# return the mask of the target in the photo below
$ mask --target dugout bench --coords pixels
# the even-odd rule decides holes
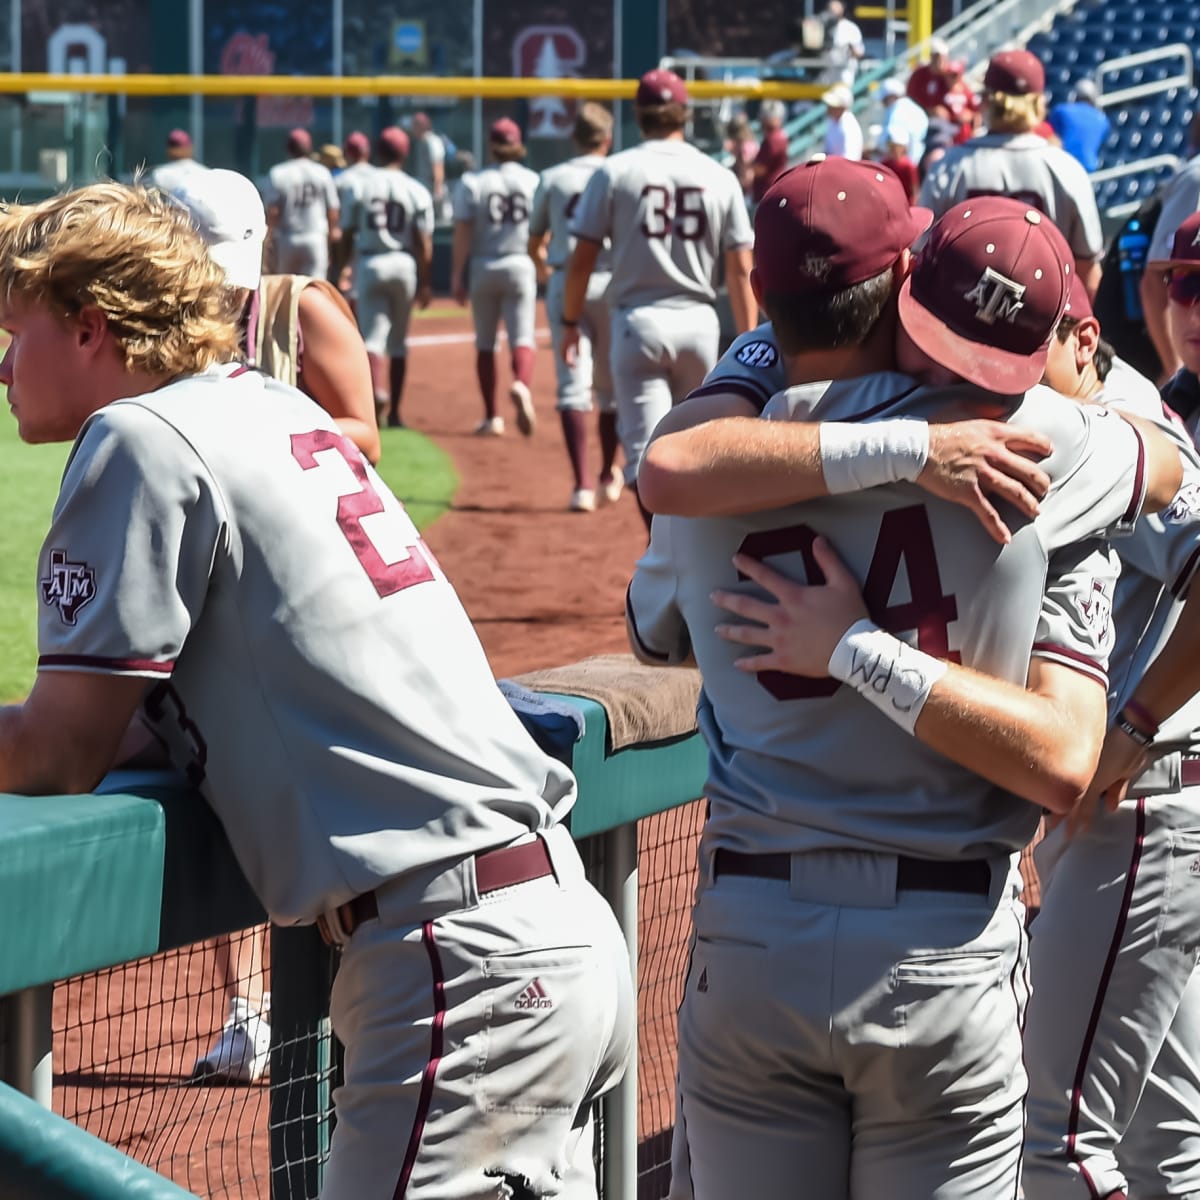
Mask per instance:
[[[265,919],[210,808],[176,776],[158,772],[116,772],[90,797],[0,797],[0,910],[8,915],[0,953],[0,1159],[4,1197],[174,1200],[191,1194],[52,1113],[51,1006],[54,982],[246,927]],[[584,727],[571,756],[580,795],[569,822],[576,840],[592,846],[593,881],[608,898],[622,926],[636,973],[638,898],[637,820],[692,801],[703,793],[707,757],[699,733],[611,752],[606,709],[591,699],[557,696],[578,710]],[[296,1123],[296,1090],[272,1051],[271,1193],[276,1197],[313,1195],[319,1182],[317,1158],[296,1155],[290,1142],[328,1138],[328,1003],[329,954],[312,927],[272,931],[272,1040],[295,1028],[324,1030],[312,1043],[312,1084],[301,1089],[306,1122]],[[636,1050],[622,1086],[606,1099],[601,1174],[604,1200],[633,1200],[637,1192],[638,1093]],[[276,1103],[288,1106],[289,1119],[276,1128]]]

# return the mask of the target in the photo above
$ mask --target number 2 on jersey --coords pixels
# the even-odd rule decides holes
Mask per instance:
[[[421,540],[408,546],[408,557],[393,563],[386,563],[362,525],[363,518],[385,512],[384,501],[371,484],[363,458],[352,442],[343,435],[329,430],[315,430],[308,433],[292,435],[291,446],[293,456],[304,471],[322,466],[316,456],[321,451],[334,450],[341,455],[360,485],[359,491],[339,496],[336,517],[338,525],[380,597],[385,598],[409,587],[434,580],[432,554]]]
[[[884,512],[862,595],[872,621],[894,635],[915,629],[919,650],[954,663],[962,662],[959,652],[949,650],[949,623],[958,618],[956,596],[943,594],[935,547],[927,512],[922,504]],[[826,581],[811,550],[817,532],[802,524],[754,533],[744,539],[738,551],[760,561],[770,556],[799,551],[809,584],[820,585]],[[758,682],[777,700],[831,697],[842,685],[832,677],[810,678],[775,671],[758,673]],[[910,599],[906,603],[891,604],[891,595],[902,566],[906,571]]]

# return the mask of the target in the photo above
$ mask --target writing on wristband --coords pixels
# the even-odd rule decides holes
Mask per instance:
[[[1137,744],[1143,747],[1150,747],[1154,741],[1154,734],[1147,733],[1127,719],[1123,711],[1117,717],[1115,723],[1116,727]]]
[[[1153,736],[1159,732],[1160,725],[1145,707],[1136,700],[1131,698],[1123,705],[1122,714],[1127,716],[1143,730]]]
[[[850,686],[910,735],[915,734],[915,726],[934,685],[948,670],[946,663],[910,646],[866,620],[861,620],[849,628],[839,642],[829,661],[829,674]]]

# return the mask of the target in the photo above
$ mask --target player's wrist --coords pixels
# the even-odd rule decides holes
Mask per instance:
[[[891,720],[911,735],[915,734],[915,726],[934,686],[948,670],[946,663],[908,645],[865,618],[853,624],[842,636],[830,657],[828,669],[831,676],[852,687]]]
[[[834,495],[860,491],[894,482],[915,482],[928,461],[930,444],[929,425],[922,420],[896,419],[863,424],[822,422],[819,427],[821,465],[828,493]]]
[[[566,328],[577,328],[579,324],[579,318],[572,319],[564,316],[560,318],[560,324]]]
[[[1114,723],[1119,730],[1138,745],[1146,749],[1152,745],[1159,731],[1159,725],[1145,707],[1133,700],[1129,700],[1118,713]]]

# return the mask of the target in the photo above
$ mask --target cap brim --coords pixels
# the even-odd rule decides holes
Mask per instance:
[[[962,336],[925,308],[911,295],[911,277],[904,281],[898,296],[899,319],[906,333],[925,355],[967,381],[989,392],[1012,395],[1025,392],[1041,380],[1048,355],[1049,342],[1032,354],[1015,353],[995,348]]]
[[[217,243],[209,247],[211,258],[224,270],[227,287],[257,289],[261,281],[263,239],[250,238],[243,241]]]

